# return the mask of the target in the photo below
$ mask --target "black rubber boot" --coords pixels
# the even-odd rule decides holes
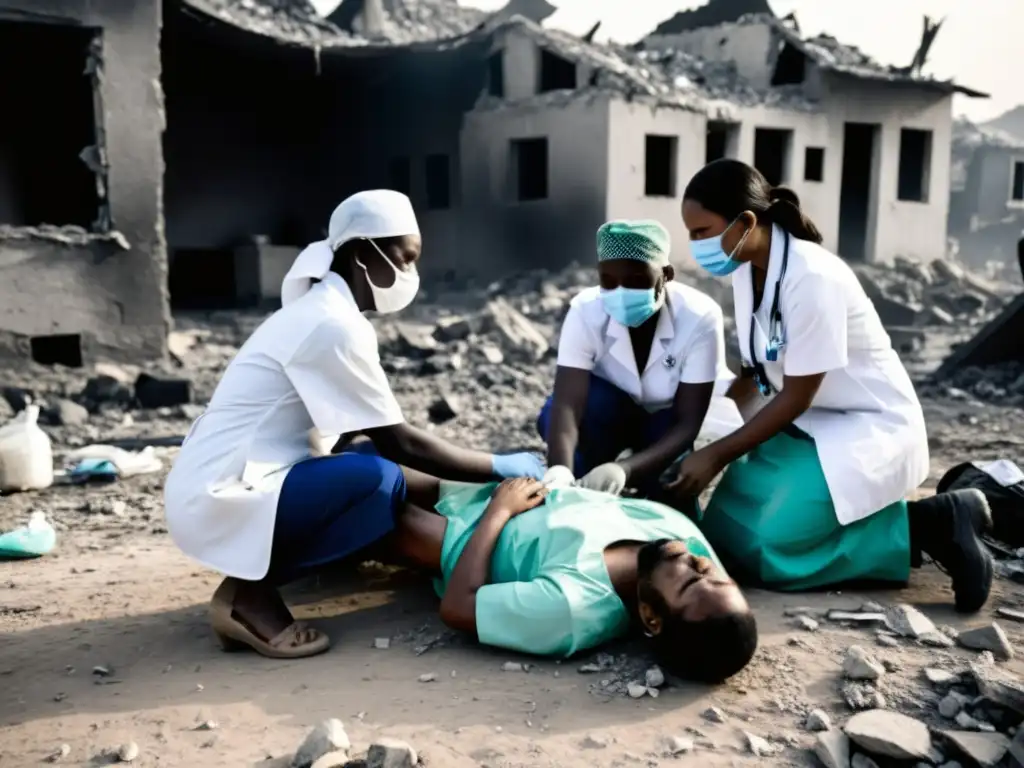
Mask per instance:
[[[912,558],[919,560],[920,552],[929,555],[943,571],[951,577],[956,609],[964,613],[975,613],[984,606],[989,596],[993,578],[993,561],[979,536],[992,529],[991,513],[985,495],[974,488],[947,492],[919,501],[908,503],[913,554]]]

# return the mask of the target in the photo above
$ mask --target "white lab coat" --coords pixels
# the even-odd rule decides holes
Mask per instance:
[[[650,413],[670,407],[680,383],[699,383],[716,382],[716,394],[702,429],[701,439],[712,439],[736,426],[729,422],[729,409],[736,410],[723,396],[733,378],[725,363],[723,310],[713,298],[692,287],[671,280],[666,284],[667,300],[660,313],[649,358],[642,373],[638,370],[628,328],[611,318],[604,308],[599,287],[585,289],[574,298],[562,326],[558,344],[558,366],[589,371],[619,388]],[[725,427],[717,428],[719,409],[724,411]]]
[[[780,289],[783,344],[775,363],[764,360],[769,333],[769,313],[782,264],[785,234],[773,226],[769,267],[763,298],[756,314],[752,314],[752,267],[746,263],[732,276],[738,340],[745,364],[750,365],[750,323],[754,318],[754,351],[774,388],[781,391],[784,376],[826,374],[809,410],[794,423],[813,438],[840,524],[846,525],[861,520],[903,498],[928,478],[929,452],[923,412],[909,376],[898,357],[876,311],[853,271],[838,257],[818,245],[791,237],[788,267]]]
[[[380,364],[377,339],[372,325],[359,311],[346,281],[330,272],[324,280],[268,318],[254,332],[225,371],[207,409],[192,426],[165,484],[165,506],[169,533],[183,552],[209,567],[241,579],[260,580],[269,568],[278,499],[288,468],[310,456],[309,430],[314,427],[326,434],[341,434],[400,423],[404,419]]]

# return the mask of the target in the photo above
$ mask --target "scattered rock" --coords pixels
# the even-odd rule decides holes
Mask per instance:
[[[975,733],[959,731],[945,731],[940,734],[959,755],[967,759],[971,764],[976,765],[980,768],[994,768],[1003,758],[1011,746],[1010,740],[1002,734],[994,733]]]
[[[507,672],[522,672],[526,671],[524,665],[521,663],[508,661],[504,663],[502,667],[502,671]]]
[[[311,768],[350,768],[351,764],[349,762],[347,752],[341,751],[335,751],[322,756],[318,760],[312,764]]]
[[[884,668],[860,646],[853,645],[848,649],[843,662],[844,673],[847,678],[853,680],[876,680],[885,674]]]
[[[846,734],[839,730],[832,730],[818,734],[815,744],[814,752],[825,768],[850,768],[850,742]]]
[[[133,740],[122,745],[118,750],[117,757],[120,762],[130,763],[137,759],[140,753],[140,750],[138,746]]]
[[[133,398],[132,392],[125,384],[113,376],[105,375],[99,375],[88,380],[81,395],[81,399],[90,410],[96,410],[100,406],[106,404],[113,404],[121,406],[126,406],[130,404]]]
[[[963,704],[959,696],[951,692],[939,702],[938,708],[939,714],[948,719],[952,719],[956,718],[963,708]]]
[[[648,689],[646,685],[639,683],[629,683],[627,687],[627,692],[630,697],[636,699],[642,698],[648,693]]]
[[[745,732],[748,748],[751,754],[758,757],[766,757],[775,755],[779,750],[772,745],[765,739],[749,732]]]
[[[665,683],[665,677],[660,667],[655,666],[648,669],[645,674],[645,681],[647,686],[655,689],[662,687]]]
[[[113,668],[103,665],[98,665],[93,667],[92,674],[99,677],[108,677],[113,676],[114,672]]]
[[[56,763],[60,762],[70,755],[71,749],[70,745],[66,744],[60,744],[60,747],[52,753],[45,760],[50,763]]]
[[[844,731],[853,742],[871,754],[901,760],[927,760],[932,748],[931,737],[927,727],[919,721],[896,712],[882,709],[876,709],[856,714],[847,722]]]
[[[851,763],[851,768],[879,768],[878,764],[869,757],[861,753],[858,753],[853,756]]]
[[[711,707],[702,712],[702,717],[709,722],[721,724],[726,723],[726,717],[723,711],[716,707]]]
[[[694,740],[690,738],[677,736],[672,736],[667,739],[665,753],[669,756],[679,756],[691,752],[694,748]]]
[[[1016,763],[1014,768],[1018,768],[1024,765],[1024,728],[1019,728],[1015,734],[1009,749],[1011,756]]]
[[[212,731],[217,729],[219,725],[216,721],[212,720],[205,720],[196,725],[194,729],[196,731]]]
[[[473,324],[468,318],[459,316],[440,318],[432,334],[434,339],[442,343],[450,343],[454,341],[462,341],[467,339],[473,332]]]
[[[965,730],[975,731],[979,730],[980,722],[965,711],[960,711],[954,718],[958,726]]]
[[[88,422],[90,415],[88,410],[83,406],[69,400],[63,399],[56,401],[52,407],[45,412],[46,421],[56,426],[80,426]]]
[[[955,640],[945,633],[937,631],[923,634],[918,639],[921,643],[927,646],[941,648],[949,648],[955,645]]]
[[[292,768],[309,768],[319,759],[327,754],[340,751],[347,753],[351,746],[349,738],[341,721],[337,719],[328,719],[313,728],[295,754],[292,760]]]
[[[434,673],[423,673],[418,678],[419,683],[429,683],[437,681],[437,675]]]
[[[829,621],[840,623],[846,623],[863,626],[885,625],[887,621],[885,612],[851,612],[834,610],[828,612],[827,617]]]
[[[832,726],[830,717],[823,711],[819,709],[815,709],[809,713],[805,722],[806,729],[813,732],[821,732],[831,730]]]
[[[912,606],[905,604],[899,604],[886,611],[886,621],[892,630],[903,637],[918,638],[931,633],[938,634],[938,630],[932,621],[920,611]]]
[[[885,634],[880,634],[876,636],[876,641],[879,646],[890,648],[894,648],[899,646],[898,640],[893,636]]]
[[[378,738],[370,747],[367,754],[366,764],[367,768],[412,768],[418,764],[418,756],[415,750],[408,744],[400,740],[387,738]]]
[[[1024,622],[1024,612],[1008,608],[1002,607],[997,609],[997,615],[1003,618],[1018,622]]]
[[[379,637],[374,639],[374,648],[378,650],[388,650],[390,647],[390,638],[384,637]]]
[[[807,616],[801,615],[796,618],[796,625],[805,631],[814,632],[819,628],[819,622]]]
[[[874,689],[870,683],[851,681],[842,686],[841,694],[851,709],[859,710],[883,709],[886,705],[885,699],[881,692]]]
[[[943,688],[955,684],[959,679],[959,675],[937,668],[925,668],[924,674],[929,683],[937,687]]]
[[[1003,630],[995,621],[989,625],[961,632],[958,636],[958,642],[965,648],[982,651],[991,651],[996,658],[1003,661],[1011,660],[1014,655],[1013,648]]]
[[[429,406],[427,414],[431,422],[435,424],[443,424],[457,417],[460,410],[460,405],[455,397],[451,395],[442,395]]]
[[[484,329],[497,335],[506,354],[513,353],[532,361],[540,360],[547,352],[550,345],[548,339],[524,316],[513,308],[505,299],[497,298],[488,303],[483,314]]]
[[[602,735],[596,734],[590,734],[585,737],[581,743],[581,746],[586,749],[602,749],[607,748],[610,742],[608,738]]]

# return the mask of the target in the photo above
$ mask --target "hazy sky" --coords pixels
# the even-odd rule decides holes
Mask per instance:
[[[947,17],[932,49],[927,71],[942,78],[954,77],[959,82],[992,95],[992,99],[967,99],[959,96],[955,110],[981,122],[1024,102],[1024,52],[1024,0],[769,0],[779,16],[795,10],[805,36],[825,32],[858,47],[885,64],[909,64],[918,44],[925,11],[934,18]],[[560,9],[546,24],[582,34],[597,20],[602,20],[602,36],[622,42],[632,42],[651,31],[655,25],[678,11],[704,4],[704,0],[549,0]],[[492,10],[505,6],[505,0],[460,0],[460,4]],[[323,13],[337,5],[337,0],[312,0]]]

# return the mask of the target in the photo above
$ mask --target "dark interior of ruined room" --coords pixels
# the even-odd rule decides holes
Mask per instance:
[[[874,183],[876,143],[881,127],[873,124],[845,123],[840,198],[839,251],[844,258],[854,261],[861,261],[867,259],[869,246],[870,206]]]
[[[277,245],[300,246],[324,236],[330,213],[337,203],[360,188],[391,187],[409,193],[419,211],[447,209],[457,204],[458,145],[462,114],[471,107],[486,83],[486,65],[482,51],[465,49],[452,53],[352,52],[312,51],[253,35],[186,10],[176,3],[166,3],[162,42],[162,64],[167,116],[164,150],[166,168],[164,193],[172,307],[181,308],[229,307],[237,302],[235,248],[259,236]]]
[[[100,203],[96,176],[80,157],[82,150],[96,143],[93,80],[86,72],[90,44],[96,32],[86,28],[54,24],[0,21],[0,112],[5,116],[0,121],[0,223],[15,226],[78,225],[89,229],[98,218]]]

